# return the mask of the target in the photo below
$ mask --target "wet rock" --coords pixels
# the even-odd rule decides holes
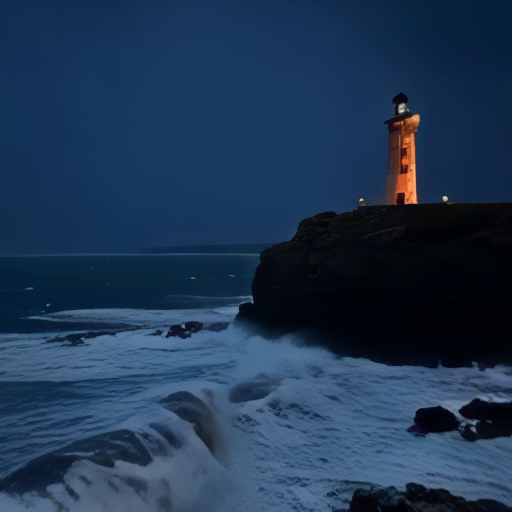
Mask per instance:
[[[477,433],[472,429],[470,425],[465,425],[461,433],[461,437],[466,440],[472,442],[476,441],[479,437]]]
[[[239,312],[236,318],[237,322],[239,321],[248,320],[252,320],[255,315],[255,307],[253,303],[249,302],[246,302],[239,305]]]
[[[511,423],[512,426],[512,402],[496,403],[489,402],[476,398],[469,403],[463,406],[459,409],[459,413],[465,417],[471,419],[480,420],[497,421]]]
[[[488,402],[477,398],[466,404],[460,408],[459,413],[469,419],[478,420],[476,424],[476,433],[466,437],[466,427],[461,436],[468,440],[485,439],[492,439],[498,437],[508,437],[512,435],[512,402],[498,403]],[[476,435],[476,439],[471,438]]]
[[[493,439],[499,437],[510,437],[512,434],[512,424],[496,421],[491,422],[486,420],[483,420],[476,423],[476,433],[480,439]]]
[[[212,453],[214,453],[214,442],[217,430],[213,414],[209,407],[200,399],[191,393],[186,391],[182,391],[172,394],[160,401],[160,404],[177,415],[181,418],[193,424],[196,433]]]
[[[440,406],[435,407],[421,408],[417,410],[414,420],[415,425],[418,427],[418,431],[423,434],[432,433],[438,433],[457,430],[459,426],[459,423],[454,414]]]
[[[199,331],[203,328],[203,323],[196,321],[189,321],[185,323],[185,330],[191,332],[191,333],[195,333]]]
[[[156,331],[148,335],[153,336],[161,336],[163,334],[163,330],[156,330]]]
[[[191,337],[191,333],[189,331],[185,331],[177,334],[177,336],[183,339],[186,339]]]
[[[184,326],[183,328],[182,325],[176,324],[178,325],[172,325],[166,335],[166,338],[177,336],[177,335],[182,333],[185,332]]]
[[[74,462],[80,460],[88,460],[96,464],[112,468],[117,460],[121,460],[142,466],[148,465],[151,460],[150,454],[134,432],[125,429],[102,434],[74,442],[64,448],[39,457],[31,461],[26,465],[0,481],[0,492],[5,492],[11,494],[22,494],[26,492],[34,491],[42,496],[48,496],[46,489],[49,485],[63,482],[64,475]]]
[[[413,483],[407,483],[405,492],[399,491],[394,487],[383,487],[372,485],[365,488],[359,488],[354,491],[350,505],[350,512],[512,512],[512,508],[493,500],[486,500],[468,501],[461,497],[454,496],[445,489],[429,489],[421,485]]]
[[[373,487],[369,490],[363,489],[356,489],[353,495],[350,505],[350,512],[408,512],[403,493],[398,491],[395,487],[381,488]]]

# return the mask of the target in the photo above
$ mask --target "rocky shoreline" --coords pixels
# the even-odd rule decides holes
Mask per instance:
[[[468,501],[461,497],[455,496],[444,489],[430,489],[415,483],[407,483],[404,491],[400,491],[394,487],[383,487],[371,484],[352,482],[342,482],[338,488],[327,495],[335,504],[332,508],[332,512],[458,512],[511,512],[511,508],[495,500],[481,499],[474,501]],[[349,503],[341,497],[347,492],[345,491],[356,486]]]
[[[302,221],[293,239],[264,250],[252,284],[253,303],[242,304],[236,321],[270,337],[290,332],[301,332],[313,343],[323,344],[339,354],[361,356],[389,364],[413,364],[435,367],[440,363],[448,367],[469,366],[475,361],[490,365],[512,360],[512,346],[504,334],[509,328],[509,294],[512,287],[512,203],[483,204],[436,204],[364,207],[339,215],[333,212],[325,212]]]

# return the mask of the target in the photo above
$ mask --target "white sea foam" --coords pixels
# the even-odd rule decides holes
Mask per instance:
[[[502,366],[480,372],[477,368],[390,367],[363,359],[339,358],[320,348],[299,347],[291,335],[273,343],[231,325],[225,332],[200,331],[188,339],[153,337],[147,329],[87,340],[87,345],[69,348],[31,337],[23,340],[12,337],[1,346],[5,363],[0,382],[37,383],[33,406],[5,417],[3,432],[11,440],[0,458],[11,461],[11,469],[38,455],[82,437],[123,427],[142,428],[159,415],[158,400],[175,391],[188,390],[206,399],[211,395],[225,443],[221,460],[215,460],[195,436],[187,423],[174,418],[174,425],[189,442],[188,448],[167,458],[157,458],[146,468],[119,462],[113,469],[74,466],[66,478],[81,497],[76,502],[60,488],[60,495],[71,512],[96,511],[161,512],[162,496],[168,493],[176,511],[240,512],[310,510],[319,512],[343,506],[337,499],[326,495],[343,480],[357,480],[401,487],[411,481],[434,487],[441,487],[470,499],[493,498],[512,506],[512,439],[504,438],[468,443],[456,432],[416,437],[407,432],[419,407],[441,405],[455,412],[461,405],[476,397],[501,401],[512,399],[512,368]],[[232,320],[237,308],[221,308],[209,310],[153,311],[121,310],[88,310],[65,312],[72,321],[124,322],[164,327],[187,320],[211,321]],[[235,405],[228,401],[230,387],[256,378],[272,380],[275,389],[266,397]],[[119,493],[107,485],[108,478],[120,480],[122,475],[131,475],[148,482],[148,492],[142,498],[121,481]],[[56,509],[54,505],[38,498],[31,498],[37,512]],[[17,511],[11,498],[0,497],[0,510]],[[77,474],[86,471],[94,485],[80,487]]]
[[[42,320],[52,322],[66,322],[115,323],[140,326],[145,325],[149,326],[162,327],[180,323],[191,320],[199,320],[204,323],[211,322],[228,321],[232,320],[238,311],[237,305],[230,307],[223,307],[206,310],[200,309],[144,310],[114,308],[110,309],[94,309],[74,310],[29,317],[34,320]]]

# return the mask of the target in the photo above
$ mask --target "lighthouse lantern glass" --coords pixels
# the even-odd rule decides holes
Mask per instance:
[[[403,113],[406,111],[406,107],[405,103],[402,103],[398,105],[398,113],[402,114]]]

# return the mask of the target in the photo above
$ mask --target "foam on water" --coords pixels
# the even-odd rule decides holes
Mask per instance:
[[[5,475],[35,457],[84,437],[121,428],[143,431],[155,418],[167,421],[186,443],[168,456],[154,456],[150,465],[143,467],[120,461],[111,470],[86,462],[76,463],[66,475],[66,481],[80,496],[76,501],[62,485],[52,492],[71,511],[163,511],[170,502],[175,511],[323,511],[342,505],[327,494],[343,480],[365,481],[400,487],[411,481],[434,487],[443,487],[468,499],[493,498],[512,506],[512,439],[506,438],[468,443],[456,432],[416,437],[407,432],[419,407],[441,405],[453,411],[474,398],[510,401],[512,393],[512,368],[500,366],[494,369],[458,368],[391,367],[362,359],[338,358],[324,349],[298,346],[296,338],[289,336],[273,343],[233,326],[222,332],[200,331],[187,340],[147,335],[152,331],[144,329],[88,340],[86,346],[70,347],[43,343],[48,336],[9,337],[0,345],[5,362],[0,379],[7,402],[2,422],[4,441],[0,446],[1,473]],[[163,327],[188,320],[211,321],[232,320],[236,311],[233,307],[206,310],[158,311],[121,310],[90,310],[63,312],[42,318],[114,322]],[[157,402],[168,394],[185,389],[211,402],[224,439],[222,454],[215,459],[186,422],[163,410]],[[231,387],[253,380],[273,382],[269,396],[239,404],[228,402]],[[24,505],[12,497],[0,496],[0,510],[23,510],[31,503],[36,511],[57,510],[55,503],[35,496],[26,496]],[[132,481],[144,481],[146,491],[138,493]],[[79,478],[85,474],[91,486]]]

